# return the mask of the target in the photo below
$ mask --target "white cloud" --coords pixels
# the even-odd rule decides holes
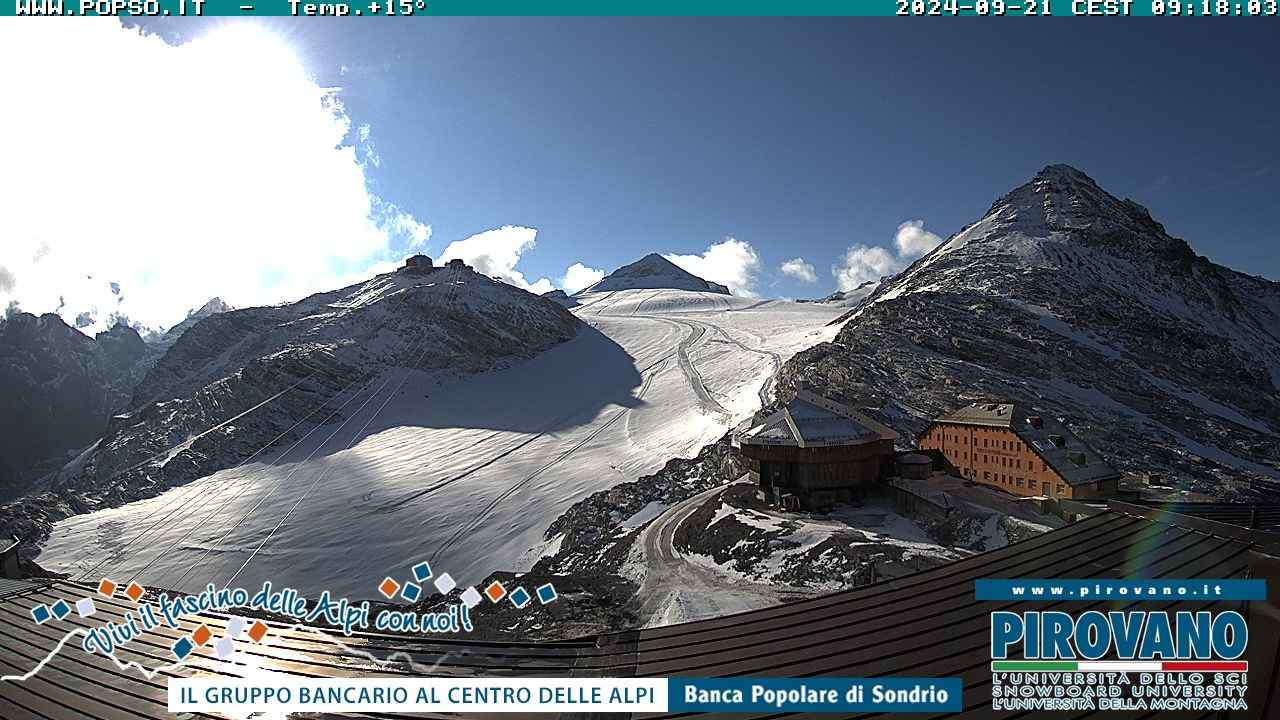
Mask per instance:
[[[915,220],[901,223],[895,235],[894,242],[900,257],[914,259],[922,256],[931,251],[943,242],[942,238],[935,234],[924,229],[924,224],[922,220]]]
[[[5,211],[0,216],[0,264],[9,274],[0,291],[0,306],[15,301],[30,312],[58,311],[70,324],[84,312],[97,319],[85,331],[102,330],[115,312],[153,327],[168,327],[215,295],[238,307],[277,302],[336,287],[340,280],[366,278],[373,269],[427,243],[431,230],[408,212],[371,194],[365,174],[373,152],[368,128],[354,129],[335,90],[318,86],[285,43],[249,21],[224,24],[180,46],[114,22],[0,23],[0,67],[16,69],[4,74],[6,112],[0,114],[0,134],[9,139],[0,184]],[[106,83],[85,70],[84,57],[103,67],[146,68],[127,83]]]
[[[811,283],[816,282],[817,278],[815,267],[802,258],[798,257],[793,259],[785,261],[781,266],[781,272],[784,274],[807,283]]]
[[[831,268],[840,291],[849,291],[871,280],[876,280],[883,276],[895,274],[901,269],[901,263],[894,254],[882,247],[858,244],[850,247],[846,250],[843,265]]]
[[[394,204],[383,201],[375,196],[371,196],[375,210],[374,216],[378,221],[379,227],[391,237],[401,238],[407,241],[407,250],[418,251],[425,248],[432,234],[432,228],[416,219],[413,215],[402,210]]]
[[[842,264],[832,267],[832,274],[836,278],[839,290],[846,292],[854,289],[869,281],[878,280],[882,277],[894,275],[907,267],[911,262],[932,250],[944,241],[939,236],[924,229],[924,224],[921,219],[900,223],[893,239],[894,251],[880,246],[870,246],[863,244],[855,244],[846,250]]]
[[[574,293],[600,281],[606,275],[602,270],[588,267],[579,262],[568,267],[565,274],[561,279],[561,286],[567,293]]]
[[[722,284],[728,287],[733,294],[746,297],[755,297],[755,286],[760,264],[759,256],[753,247],[748,243],[728,236],[724,241],[712,245],[701,255],[664,254],[665,258],[687,271],[705,280]]]
[[[510,284],[536,294],[541,294],[553,290],[554,286],[547,278],[541,278],[531,284],[516,267],[522,254],[536,246],[536,229],[517,226],[503,226],[503,227],[482,232],[451,244],[446,248],[440,259],[442,263],[457,258],[461,259],[480,273],[500,279]]]

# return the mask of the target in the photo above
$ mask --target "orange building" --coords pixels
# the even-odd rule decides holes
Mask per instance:
[[[1072,499],[1088,499],[1112,496],[1117,492],[1120,474],[1089,446],[1077,438],[1060,422],[1052,418],[1024,413],[1020,407],[1009,403],[975,403],[936,419],[917,439],[918,447],[940,451],[960,475],[975,482],[995,486],[1017,495]]]

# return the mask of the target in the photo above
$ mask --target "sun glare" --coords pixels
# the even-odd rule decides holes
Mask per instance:
[[[298,55],[282,38],[259,24],[252,22],[233,22],[221,25],[191,43],[207,52],[210,60],[219,64],[225,71],[232,72],[242,71],[275,75],[303,73],[304,69]]]

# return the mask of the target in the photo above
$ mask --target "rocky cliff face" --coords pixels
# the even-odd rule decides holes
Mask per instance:
[[[323,403],[345,389],[398,368],[475,373],[523,359],[575,335],[580,322],[562,306],[459,267],[440,268],[430,273],[390,273],[334,292],[318,294],[292,304],[213,313],[186,329],[134,389],[129,411],[111,417],[99,441],[58,472],[45,491],[0,509],[0,528],[40,537],[50,522],[68,514],[143,498],[236,463],[269,443],[290,444],[303,429],[292,429]],[[85,428],[85,443],[97,436]]]
[[[846,322],[835,340],[800,354],[785,365],[780,384],[784,394],[800,382],[879,409],[882,417],[910,439],[932,416],[978,398],[1008,398],[1059,416],[1118,468],[1150,477],[1154,485],[1219,497],[1245,497],[1274,492],[1280,485],[1280,322],[1280,284],[1227,269],[1197,255],[1185,241],[1170,236],[1140,204],[1112,197],[1079,170],[1061,165],[1046,167],[1029,182],[996,201],[986,215],[879,288],[837,322]]]
[[[214,297],[199,308],[190,310],[185,319],[163,332],[144,339],[149,343],[167,350],[189,329],[204,319],[208,317],[233,310],[234,308],[223,301],[218,297]]]
[[[0,498],[16,495],[45,470],[66,460],[65,453],[91,443],[102,431],[110,415],[126,406],[133,386],[141,376],[140,365],[151,353],[136,331],[122,324],[91,338],[65,324],[57,314],[36,315],[16,313],[0,321],[0,433]]]

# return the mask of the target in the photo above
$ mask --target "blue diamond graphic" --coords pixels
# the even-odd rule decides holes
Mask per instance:
[[[192,642],[188,638],[184,636],[172,645],[172,651],[179,660],[182,660],[191,653],[194,647]]]
[[[537,596],[541,604],[545,605],[557,599],[558,596],[555,589],[551,583],[547,583],[536,588]]]
[[[409,602],[415,602],[419,597],[421,593],[421,586],[411,582],[406,582],[402,591],[402,597]]]
[[[43,624],[51,619],[51,614],[47,606],[41,604],[34,607],[30,611],[36,624]]]
[[[432,571],[429,564],[426,562],[422,562],[412,568],[414,577],[418,582],[424,582],[428,580],[432,577]]]
[[[521,609],[528,605],[531,600],[530,594],[522,587],[519,587],[510,594],[510,600],[514,606]]]
[[[60,599],[50,607],[55,619],[61,620],[70,614],[71,610],[67,603],[64,600]]]

